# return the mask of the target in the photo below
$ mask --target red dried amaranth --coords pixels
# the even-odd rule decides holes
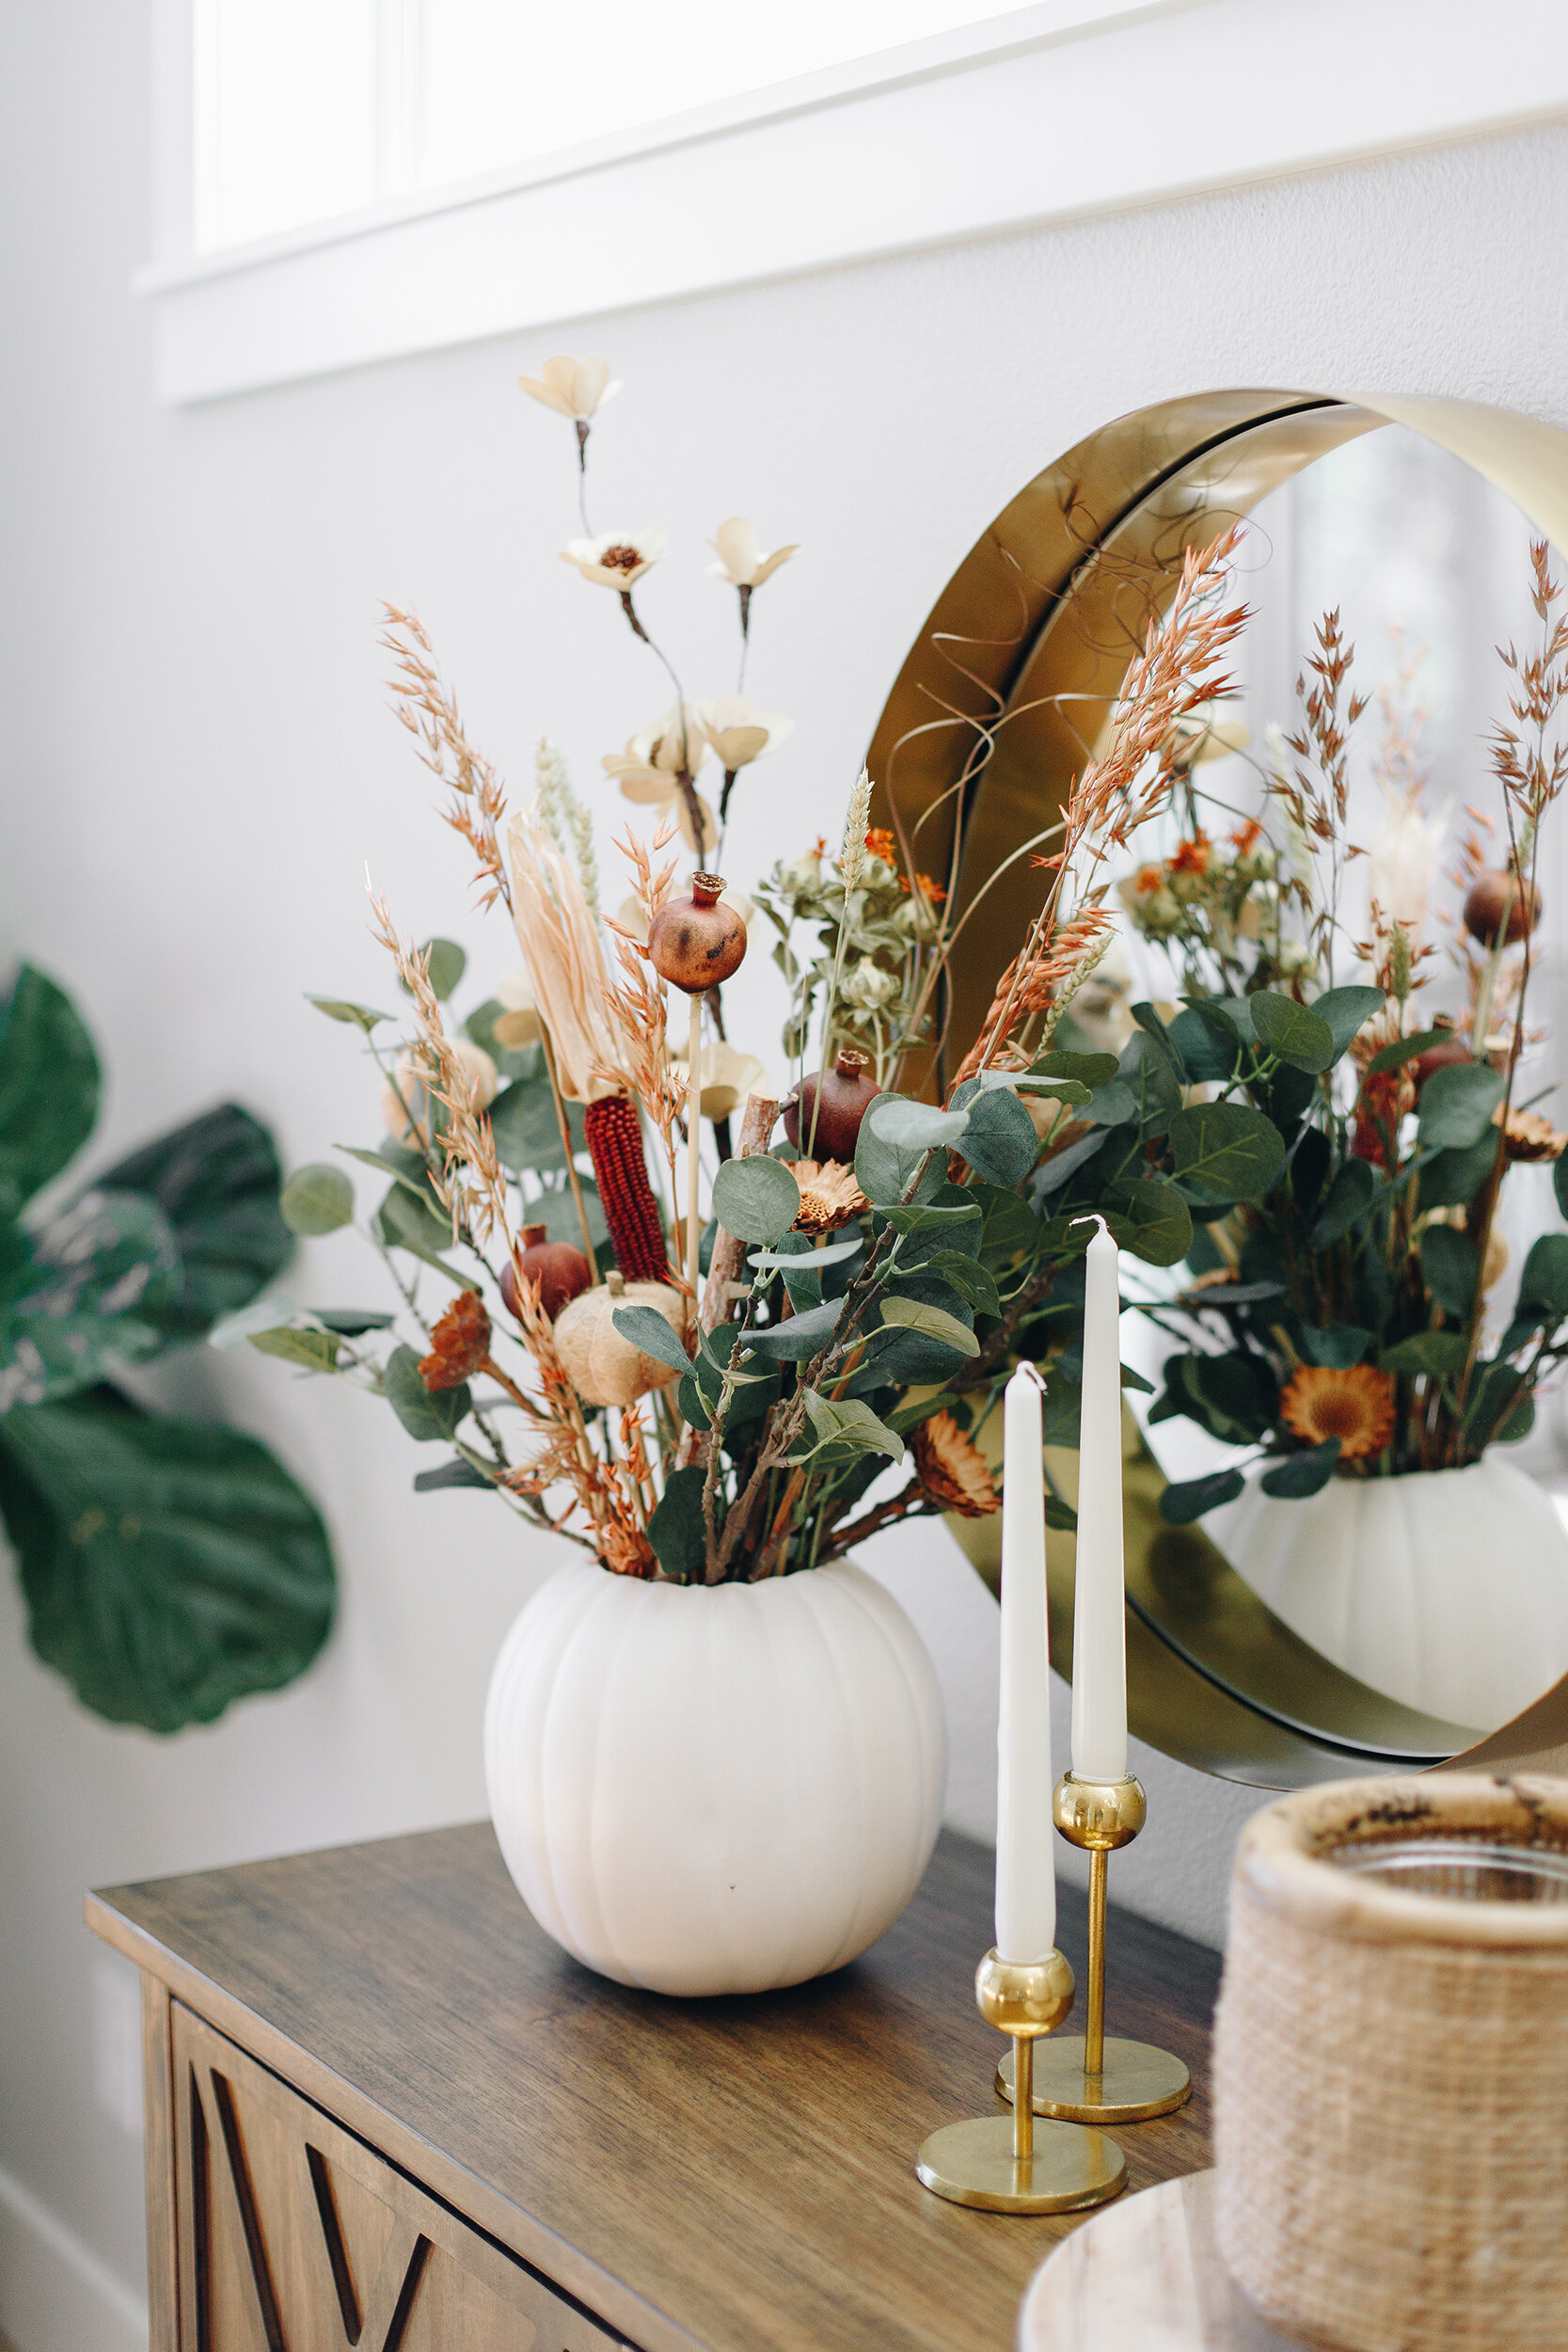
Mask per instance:
[[[584,1115],[585,1136],[617,1264],[627,1281],[667,1281],[666,1251],[658,1206],[648,1181],[640,1120],[632,1101],[625,1095],[611,1095],[587,1104]]]

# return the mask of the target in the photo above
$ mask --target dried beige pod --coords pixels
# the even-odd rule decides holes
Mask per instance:
[[[668,1284],[641,1281],[627,1283],[618,1272],[610,1272],[603,1284],[569,1302],[554,1325],[554,1341],[562,1364],[581,1400],[594,1406],[625,1406],[653,1390],[669,1385],[680,1375],[675,1368],[645,1354],[617,1329],[613,1320],[615,1307],[649,1306],[661,1315],[678,1339],[684,1328],[686,1311],[682,1295]]]
[[[493,1025],[497,1042],[511,1049],[526,1047],[538,1041],[542,1033],[542,1025],[528,973],[520,968],[502,974],[497,982],[496,995],[504,1009]]]
[[[397,1060],[395,1081],[383,1084],[380,1108],[388,1134],[400,1144],[429,1146],[427,1089],[414,1057],[405,1053]],[[499,1072],[491,1056],[471,1041],[460,1038],[449,1041],[455,1057],[468,1075],[473,1090],[474,1109],[484,1110],[493,1103],[499,1089]]]

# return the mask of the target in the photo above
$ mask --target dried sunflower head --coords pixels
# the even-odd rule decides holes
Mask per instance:
[[[1505,1131],[1505,1156],[1509,1162],[1544,1162],[1557,1160],[1568,1145],[1568,1136],[1555,1129],[1549,1120],[1528,1109],[1509,1109]],[[1502,1107],[1500,1104],[1493,1116],[1493,1125],[1502,1124]]]
[[[427,1391],[436,1392],[456,1389],[480,1372],[489,1354],[491,1323],[483,1300],[476,1291],[460,1291],[431,1330],[432,1352],[419,1363],[420,1375]]]
[[[800,1193],[800,1210],[795,1221],[795,1230],[812,1236],[828,1234],[868,1212],[870,1204],[857,1184],[852,1168],[835,1161],[822,1163],[800,1159],[791,1168]]]
[[[1358,1365],[1341,1369],[1303,1365],[1295,1372],[1281,1393],[1281,1416],[1294,1435],[1314,1445],[1338,1437],[1343,1460],[1360,1459],[1384,1451],[1394,1431],[1394,1384],[1388,1375],[1369,1365]]]
[[[918,1424],[911,1434],[910,1448],[919,1484],[945,1510],[966,1518],[989,1516],[1001,1506],[988,1466],[978,1450],[950,1414],[941,1411]]]

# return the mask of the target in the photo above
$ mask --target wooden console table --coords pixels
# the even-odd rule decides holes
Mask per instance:
[[[914,2180],[914,2152],[936,2124],[990,2109],[999,2040],[976,2016],[971,1980],[990,1936],[991,1853],[947,1833],[906,1918],[862,1961],[830,1979],[770,1996],[680,2003],[607,1984],[569,1961],[531,1921],[507,1877],[488,1824],[480,1824],[118,1889],[88,1898],[88,1924],[143,1969],[151,2352],[1008,2352],[1025,2283],[1071,2221],[991,2216],[942,2203]],[[1207,2029],[1219,1963],[1198,1945],[1113,1914],[1109,2027],[1168,2044],[1191,2065],[1197,2090],[1184,2111],[1119,2132],[1132,2189],[1207,2166]],[[1082,1980],[1084,1902],[1064,1889],[1062,1942]]]

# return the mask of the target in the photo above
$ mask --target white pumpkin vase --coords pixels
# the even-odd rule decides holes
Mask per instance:
[[[612,1575],[590,1562],[561,1569],[520,1612],[492,1673],[485,1720],[485,1767],[492,1816],[506,1865],[532,1915],[565,1950],[605,1977],[664,1994],[696,1995],[756,1992],[805,1980],[850,1962],[891,1927],[915,1892],[935,1844],[946,1782],[946,1733],[940,1692],[925,1646],[897,1601],[848,1560],[780,1579],[689,1587]]]
[[[1568,1671],[1568,1534],[1551,1499],[1528,1476],[1504,1459],[1490,1455],[1465,1468],[1368,1479],[1334,1478],[1314,1497],[1299,1501],[1271,1498],[1252,1479],[1243,1496],[1210,1515],[1205,1524],[1238,1574],[1291,1629],[1347,1673],[1411,1707],[1476,1731],[1489,1731],[1510,1720]]]

